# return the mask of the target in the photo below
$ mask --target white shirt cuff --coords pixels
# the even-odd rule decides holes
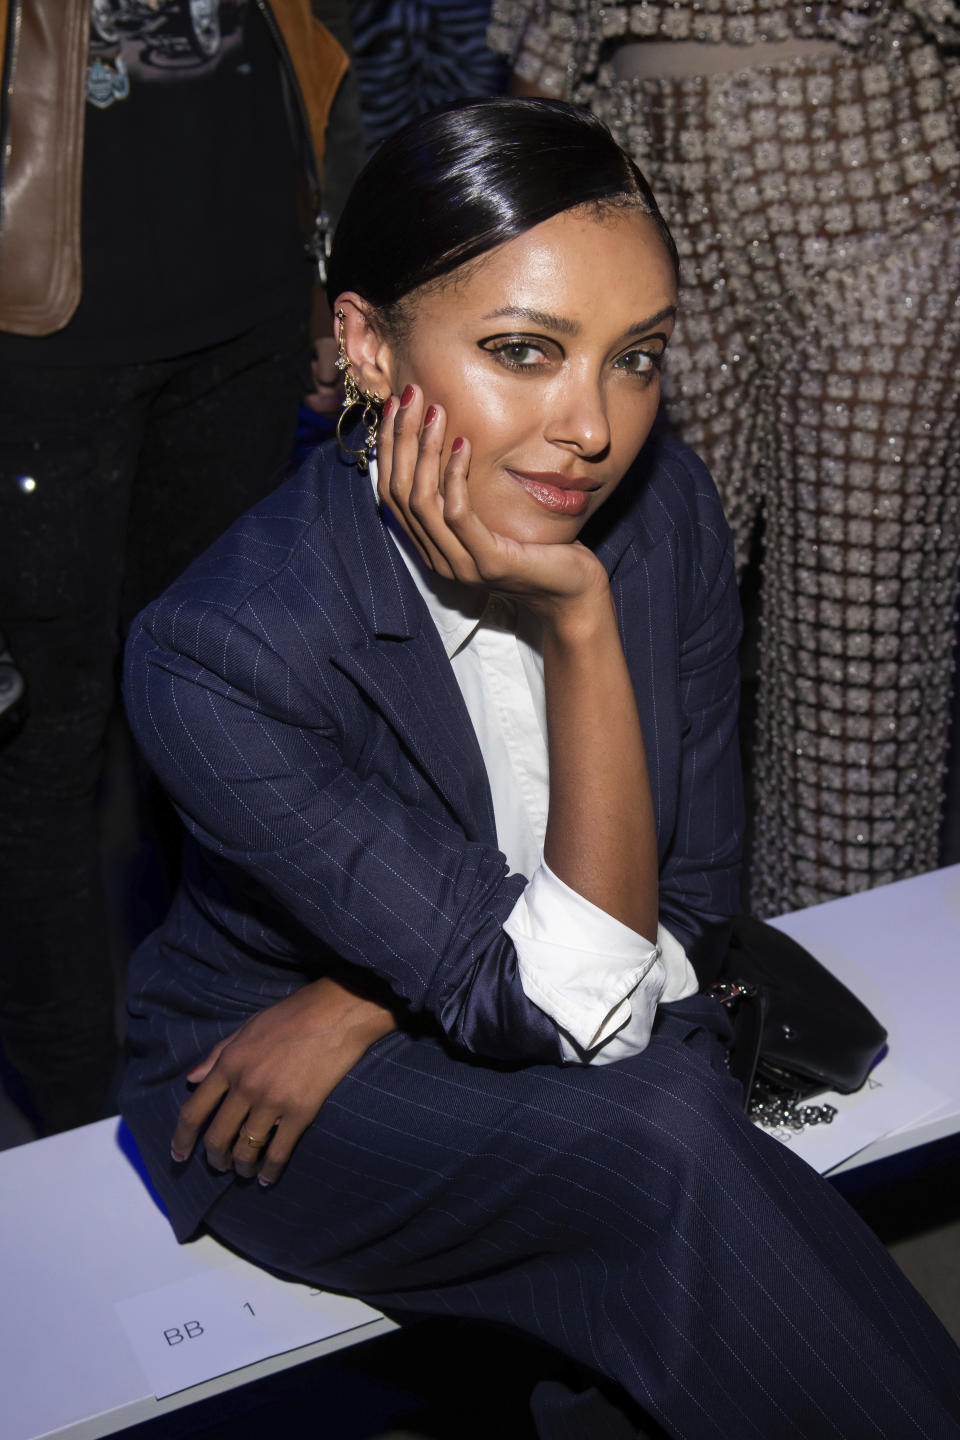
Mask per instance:
[[[643,1043],[632,1042],[630,1052],[644,1048],[667,979],[659,944],[653,944],[571,889],[542,860],[503,927],[517,950],[519,975],[526,995],[556,1022],[561,1031],[565,1058],[581,1060],[615,1036],[627,1023]]]
[[[591,1053],[578,1052],[561,1032],[561,1048],[564,1059],[595,1064],[609,1064],[640,1052],[648,1046],[657,1005],[675,1001],[697,993],[698,981],[682,944],[661,923],[658,927],[658,944],[662,953],[658,963],[665,971],[665,982],[656,1002],[652,1004],[645,980],[630,997],[630,1016],[626,1023],[601,1046]]]

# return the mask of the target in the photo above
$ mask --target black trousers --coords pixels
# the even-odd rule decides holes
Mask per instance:
[[[0,1041],[43,1131],[55,1131],[100,1118],[117,1059],[113,980],[98,831],[97,800],[108,720],[116,704],[119,648],[130,619],[236,518],[277,484],[289,455],[308,369],[305,305],[223,343],[169,361],[81,368],[0,365],[0,625],[28,685],[28,717],[20,733],[0,746]]]

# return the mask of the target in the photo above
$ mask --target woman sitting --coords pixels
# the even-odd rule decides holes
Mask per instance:
[[[676,251],[644,179],[599,123],[557,102],[492,100],[431,117],[384,144],[358,181],[340,224],[329,273],[348,392],[363,416],[342,449],[326,448],[232,529],[141,617],[128,649],[126,696],[135,733],[191,831],[183,882],[167,922],[134,957],[130,995],[131,1059],[121,1105],[181,1239],[203,1225],[253,1259],[403,1316],[444,1313],[493,1321],[545,1340],[609,1384],[628,1413],[683,1437],[934,1437],[960,1435],[957,1351],[874,1239],[815,1172],[749,1123],[724,1063],[725,1014],[697,985],[714,971],[736,903],[740,810],[736,739],[738,613],[728,533],[710,479],[692,453],[651,433],[677,298]],[[611,1414],[555,1386],[537,1405],[541,1434],[597,1437]]]

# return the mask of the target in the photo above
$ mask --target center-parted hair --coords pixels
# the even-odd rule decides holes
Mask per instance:
[[[504,98],[487,99],[452,108],[418,120],[384,142],[358,176],[339,221],[328,266],[328,293],[332,301],[343,291],[354,290],[379,310],[387,311],[420,286],[440,278],[555,215],[581,205],[633,206],[654,220],[675,268],[679,270],[676,247],[645,178],[599,119],[559,100]]]

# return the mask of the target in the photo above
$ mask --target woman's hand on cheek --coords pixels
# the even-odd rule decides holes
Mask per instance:
[[[393,1015],[376,1003],[361,998],[329,978],[309,984],[249,1019],[235,1034],[220,1042],[187,1076],[197,1087],[182,1107],[170,1151],[176,1162],[187,1160],[206,1124],[203,1142],[208,1162],[217,1170],[235,1169],[240,1176],[257,1176],[265,1186],[278,1179],[304,1129],[312,1122],[328,1095],[374,1042],[395,1028]]]
[[[466,578],[462,572],[469,568],[469,558],[443,523],[442,511],[443,457],[446,417],[442,407],[426,403],[418,387],[407,386],[400,398],[391,396],[384,408],[378,446],[378,487],[381,500],[389,507],[414,542],[428,567],[446,578]]]
[[[399,402],[393,396],[385,408],[378,450],[379,494],[410,535],[428,566],[443,576],[515,597],[549,618],[558,607],[565,608],[584,597],[606,595],[609,586],[604,569],[594,555],[582,545],[566,543],[548,544],[516,541],[489,528],[476,513],[470,499],[470,442],[461,436],[453,439],[444,462],[447,420],[442,407],[427,403],[417,387],[408,386]]]
[[[463,440],[459,449],[456,442],[444,475],[443,523],[468,559],[479,583],[491,591],[511,597],[536,612],[547,624],[562,620],[576,610],[599,602],[606,609],[609,604],[609,581],[602,564],[591,551],[577,541],[552,543],[516,540],[490,529],[472,506],[468,481],[469,443]]]

